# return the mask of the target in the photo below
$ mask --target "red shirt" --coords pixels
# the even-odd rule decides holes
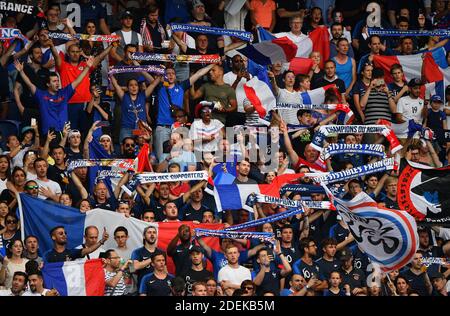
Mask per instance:
[[[62,87],[64,87],[73,82],[82,72],[87,65],[84,61],[80,62],[79,64],[74,66],[70,63],[65,60],[64,53],[60,52],[61,62],[61,67],[57,68],[60,75]],[[90,81],[89,74],[93,71],[89,69],[89,73],[83,79],[80,83],[75,90],[75,93],[68,103],[80,103],[89,102],[91,98],[90,87]]]

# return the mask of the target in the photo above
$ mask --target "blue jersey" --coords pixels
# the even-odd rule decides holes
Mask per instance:
[[[50,127],[54,127],[56,131],[62,131],[64,127],[64,123],[68,121],[68,102],[73,95],[75,91],[70,84],[65,87],[57,91],[56,94],[51,94],[45,90],[36,89],[35,96],[39,104],[39,108],[41,115],[41,127],[44,134],[47,134]]]
[[[301,275],[308,281],[314,274],[318,280],[324,280],[324,278],[322,274],[318,265],[314,262],[310,265],[305,263],[302,259],[298,259],[293,265],[293,273]]]
[[[137,118],[145,122],[146,120],[146,114],[145,107],[146,101],[145,92],[139,92],[137,96],[136,100],[133,101],[129,93],[125,93],[121,103],[121,128],[129,128],[133,129],[137,128]]]
[[[154,273],[151,273],[146,275],[142,278],[141,283],[139,289],[139,294],[145,294],[148,296],[170,296],[171,292],[171,283],[175,276],[168,274],[164,279],[160,279],[155,276]]]
[[[181,109],[183,108],[184,92],[190,88],[190,80],[185,80],[179,84],[175,84],[173,88],[164,87],[163,84],[160,84],[157,92],[158,108],[157,124],[162,125],[170,125],[174,123],[174,119],[171,115],[171,104]],[[170,96],[170,103],[169,100],[168,93]]]

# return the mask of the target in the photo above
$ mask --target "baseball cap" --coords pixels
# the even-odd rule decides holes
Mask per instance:
[[[419,78],[415,78],[411,79],[408,83],[408,87],[412,87],[419,86],[423,85],[422,80]]]
[[[194,252],[202,253],[202,248],[201,248],[198,246],[192,246],[189,250],[189,254],[193,253]]]
[[[192,7],[195,8],[198,6],[204,6],[203,2],[200,0],[193,0],[192,3]]]
[[[436,102],[443,103],[443,101],[441,97],[442,96],[437,95],[433,95],[430,100],[432,101],[430,102]]]
[[[26,132],[30,131],[34,132],[34,129],[30,126],[26,126],[22,128],[21,133],[22,134],[26,133]]]
[[[342,261],[346,261],[353,257],[353,255],[349,248],[344,248],[340,253],[340,260]]]
[[[121,19],[125,19],[125,18],[129,17],[133,18],[133,13],[132,15],[131,11],[127,10],[123,12],[121,16]]]
[[[446,279],[445,275],[444,274],[439,272],[437,272],[433,273],[430,277],[431,281],[433,279],[439,278]]]

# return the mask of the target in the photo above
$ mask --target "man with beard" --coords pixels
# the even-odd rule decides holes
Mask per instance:
[[[330,29],[332,37],[330,41],[330,58],[336,57],[337,53],[337,41],[341,38],[345,38],[344,35],[344,26],[340,23],[336,22],[331,25]],[[351,45],[349,45],[348,55],[350,58],[354,58],[354,54],[353,49]]]
[[[313,240],[308,237],[300,239],[300,251],[304,253],[301,258],[292,265],[294,274],[298,274],[303,276],[307,282],[308,281],[315,276],[317,279],[316,283],[311,287],[314,291],[321,291],[327,288],[327,282],[323,276],[318,265],[313,260],[317,253],[317,248],[316,244]]]
[[[120,158],[128,159],[132,159],[136,158],[136,152],[135,154],[136,144],[134,138],[130,137],[124,137],[122,141],[121,148],[121,152],[122,154]]]
[[[175,265],[176,271],[175,275],[182,275],[188,270],[191,265],[191,261],[189,257],[189,251],[195,246],[191,241],[191,230],[189,226],[182,224],[178,229],[178,233],[170,242],[167,247],[167,253],[173,260]],[[179,240],[181,244],[177,245]]]
[[[420,296],[427,296],[431,295],[432,291],[432,285],[428,275],[423,269],[423,265],[422,261],[423,257],[422,252],[418,251],[414,254],[411,264],[411,267],[401,274],[409,283],[411,289],[417,291]]]
[[[315,278],[311,278],[308,283],[303,276],[298,274],[294,274],[292,277],[290,283],[289,281],[290,288],[281,290],[280,296],[305,296],[308,290],[309,289],[315,284],[316,280]]]
[[[212,277],[213,273],[205,269],[204,264],[204,256],[202,250],[199,246],[193,246],[189,251],[190,259],[192,263],[191,267],[187,270],[183,277],[185,280],[186,284],[187,296],[191,295],[193,291],[192,286],[195,282],[206,282],[207,278]]]
[[[159,254],[164,254],[164,251],[156,247],[158,239],[157,229],[153,226],[149,226],[144,229],[143,234],[144,239],[143,242],[143,247],[138,248],[133,251],[131,255],[131,260],[133,260],[133,264],[137,274],[138,278],[138,288],[143,277],[143,276],[153,272],[153,267],[151,264],[151,259],[154,255]]]
[[[0,296],[22,296],[25,289],[28,278],[26,273],[21,271],[16,271],[13,276],[12,285],[11,289],[5,290],[0,290]]]
[[[48,179],[47,174],[48,166],[48,162],[42,158],[37,158],[34,162],[34,166],[36,173],[37,177],[36,182],[39,186],[39,198],[44,199],[50,199],[56,202],[59,202],[59,197],[62,192],[60,185],[56,182]]]
[[[54,289],[48,289],[44,288],[44,282],[42,274],[42,272],[36,269],[29,272],[28,271],[28,276],[29,290],[24,293],[23,296],[59,296],[58,290]]]
[[[16,81],[14,87],[14,98],[18,108],[22,116],[22,123],[28,125],[32,118],[36,118],[39,123],[40,117],[38,102],[35,99],[28,86],[24,83],[23,79],[19,76]],[[42,67],[41,63],[42,61],[42,51],[39,44],[35,44],[30,49],[28,53],[28,60],[31,62],[24,65],[24,71],[28,78],[35,84],[38,89],[44,90],[47,88],[46,83],[46,79],[50,73],[48,69]]]
[[[55,226],[50,232],[50,234],[54,244],[53,249],[48,250],[43,256],[44,262],[47,263],[57,262],[72,261],[76,259],[81,258],[93,252],[103,245],[109,237],[109,235],[104,227],[102,238],[101,240],[92,246],[81,249],[66,249],[67,241],[67,235],[63,226]]]
[[[258,183],[254,180],[248,177],[250,170],[250,163],[248,158],[245,158],[245,159],[239,162],[237,166],[237,176],[235,180],[234,179],[234,183],[239,184],[256,184]]]
[[[354,267],[353,262],[353,254],[349,248],[344,248],[340,253],[340,259],[342,263],[341,267],[339,271],[341,275],[342,279],[342,286],[348,285],[350,286],[350,290],[353,296],[361,294],[367,294],[367,289],[366,276],[364,272],[360,269]]]

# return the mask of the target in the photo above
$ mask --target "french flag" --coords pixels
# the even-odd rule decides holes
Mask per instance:
[[[375,66],[382,68],[385,74],[385,82],[390,83],[394,81],[390,74],[391,67],[395,64],[399,64],[402,66],[404,74],[404,80],[408,81],[414,78],[421,78],[426,82],[435,84],[431,85],[428,85],[423,88],[422,95],[437,94],[444,98],[444,91],[446,85],[450,84],[450,69],[446,59],[446,49],[442,47],[434,50],[412,55],[384,56],[374,56],[374,62]]]
[[[281,62],[285,63],[289,62],[296,56],[298,47],[287,37],[282,37],[280,38],[275,38],[269,41],[265,41],[257,44],[249,45],[241,49],[238,49],[238,51],[247,57],[255,62],[260,65],[269,65],[273,64],[277,62]]]
[[[335,89],[335,85],[334,84],[330,84],[323,87],[318,88],[301,93],[302,103],[305,104],[314,104],[316,105],[323,104],[325,99],[325,92],[330,89]],[[340,96],[340,93],[336,95]]]
[[[86,213],[82,213],[76,208],[68,207],[52,202],[32,197],[24,193],[20,194],[21,206],[19,210],[21,220],[21,224],[24,228],[24,236],[33,235],[37,237],[39,241],[39,252],[40,256],[53,248],[53,242],[49,233],[51,229],[57,226],[64,226],[67,234],[67,248],[71,249],[83,244],[83,239],[84,229],[89,226],[96,226],[99,231],[100,239],[104,228],[111,236],[117,227],[122,226],[128,230],[129,237],[127,241],[127,246],[131,249],[136,249],[142,246],[142,235],[145,228],[149,226],[155,227],[158,232],[158,248],[165,251],[170,242],[176,234],[179,226],[185,224],[193,228],[201,228],[219,230],[223,228],[223,224],[195,224],[191,221],[181,222],[169,222],[165,223],[161,222],[153,223],[144,222],[133,217],[127,218],[122,214],[101,209],[94,209]],[[216,238],[208,238],[204,241],[214,249],[218,250],[220,247]],[[116,244],[113,238],[109,238],[103,247],[104,250],[115,248]],[[174,273],[175,269],[171,258],[167,257],[168,272]]]
[[[42,272],[45,286],[48,288],[53,288],[57,289],[61,296],[104,296],[105,283],[105,279],[102,261],[101,259],[91,259],[93,260],[81,261],[70,261],[54,263],[48,263],[44,265]]]
[[[305,39],[303,39],[301,45],[293,45],[297,46],[296,51],[295,58],[290,63],[294,62],[294,67],[291,63],[290,69],[296,71],[303,71],[299,73],[304,73],[305,69],[312,66],[312,60],[307,60],[312,51],[319,51],[322,57],[320,67],[323,68],[325,60],[329,59],[330,51],[329,47],[330,43],[330,38],[329,32],[327,27],[317,27],[316,29],[309,33]],[[258,27],[258,34],[260,41],[270,41],[276,38],[284,38],[286,33],[277,33],[273,34],[261,27]]]
[[[286,184],[301,178],[304,174],[286,174],[275,177],[271,184],[238,184],[234,183],[230,184],[218,184],[215,181],[214,190],[214,196],[218,212],[221,212],[225,210],[235,210],[244,209],[248,211],[253,212],[252,208],[246,205],[248,196],[253,193],[266,195],[276,197],[280,197],[279,192],[282,186]]]
[[[248,99],[254,107],[260,118],[264,118],[276,105],[276,100],[274,95],[272,91],[269,87],[265,82],[260,80],[256,77],[254,77],[245,83],[240,82],[236,89],[236,95],[238,103],[239,104],[243,103],[245,99]]]

